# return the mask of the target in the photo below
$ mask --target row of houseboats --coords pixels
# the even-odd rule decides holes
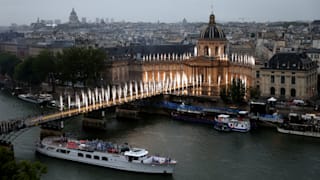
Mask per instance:
[[[173,111],[171,114],[172,118],[176,120],[188,121],[189,122],[203,123],[212,125],[216,130],[221,131],[227,131],[225,132],[231,131],[246,132],[250,131],[251,127],[250,120],[248,117],[248,112],[246,111],[240,111],[235,115],[224,114],[220,114],[216,116],[214,114],[206,112],[201,111],[197,111],[180,108],[176,110],[178,111]]]
[[[172,118],[176,120],[186,121],[190,122],[203,123],[212,125],[216,130],[221,131],[228,132],[232,131],[243,132],[249,132],[252,128],[256,128],[257,123],[262,123],[270,125],[276,127],[278,132],[287,134],[291,134],[314,137],[320,137],[320,116],[313,114],[305,114],[303,115],[295,113],[289,113],[288,118],[284,118],[280,115],[276,113],[272,114],[256,114],[238,110],[236,111],[227,111],[221,112],[221,110],[218,111],[214,109],[196,109],[191,106],[187,106],[182,103],[176,110],[171,113]]]

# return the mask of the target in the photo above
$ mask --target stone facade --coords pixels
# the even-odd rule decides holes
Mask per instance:
[[[183,76],[186,77],[189,83],[196,81],[201,82],[200,95],[215,96],[219,96],[219,93],[222,88],[228,88],[233,79],[240,79],[245,84],[246,88],[253,86],[253,78],[254,58],[247,56],[241,56],[228,54],[227,51],[228,42],[222,30],[216,26],[214,15],[211,15],[208,27],[202,32],[194,51],[193,55],[186,53],[178,55],[171,52],[167,54],[162,52],[162,55],[145,55],[142,59],[119,61],[110,62],[108,67],[113,69],[108,71],[107,69],[110,82],[115,83],[123,83],[129,81],[138,81],[147,82],[151,80],[160,81],[166,81],[169,79],[173,80]]]
[[[267,63],[255,74],[259,74],[257,80],[260,80],[260,88],[262,96],[273,96],[284,99],[309,99],[317,95],[317,67],[316,62],[314,62],[304,54],[300,53],[278,53],[271,58],[268,63]]]

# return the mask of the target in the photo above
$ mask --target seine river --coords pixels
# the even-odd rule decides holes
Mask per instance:
[[[84,131],[81,126],[81,117],[68,120],[65,123],[65,130],[74,136],[84,139],[94,139],[98,138],[120,144],[126,142],[134,146],[147,148],[151,154],[155,154],[166,155],[177,160],[178,164],[173,176],[139,174],[109,169],[51,158],[36,154],[34,145],[39,136],[40,129],[36,127],[25,132],[14,141],[15,155],[17,160],[36,160],[41,162],[48,167],[48,173],[44,175],[42,179],[47,180],[95,180],[105,180],[146,179],[203,180],[222,179],[251,180],[273,179],[290,180],[295,179],[299,180],[304,179],[320,179],[320,139],[311,138],[280,134],[273,129],[262,129],[248,133],[224,133],[218,132],[208,125],[203,125],[174,121],[167,117],[154,115],[146,119],[138,121],[134,120],[128,121],[122,121],[111,118],[108,121],[108,126],[106,131]],[[41,112],[40,108],[34,105],[23,102],[12,96],[0,92],[0,120],[16,118],[34,114]]]

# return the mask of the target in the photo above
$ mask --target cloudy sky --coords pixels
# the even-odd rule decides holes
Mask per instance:
[[[320,19],[320,14],[319,10],[320,4],[320,0],[0,0],[0,25],[10,25],[11,23],[24,24],[29,24],[36,21],[37,17],[48,20],[60,19],[63,23],[67,21],[72,8],[75,8],[79,18],[85,17],[89,20],[94,21],[96,17],[101,18],[113,18],[117,21],[142,21],[155,22],[159,20],[162,22],[178,22],[185,18],[190,22],[206,22],[211,11],[211,6],[213,3],[213,10],[216,16],[217,20],[224,21],[272,21],[285,20],[289,21],[296,20],[309,20]]]

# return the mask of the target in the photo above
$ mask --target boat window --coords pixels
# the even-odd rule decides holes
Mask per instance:
[[[99,160],[100,160],[100,157],[95,155],[94,158],[94,159]]]
[[[86,153],[86,158],[91,158],[91,155],[87,154]]]
[[[51,147],[49,147],[46,149],[52,151],[56,148]]]
[[[78,153],[78,157],[83,157],[83,154],[82,153]]]
[[[106,157],[102,157],[102,160],[107,161],[108,161],[108,158]]]
[[[57,152],[64,153],[65,154],[69,154],[67,153],[71,152],[63,149],[57,149]]]

